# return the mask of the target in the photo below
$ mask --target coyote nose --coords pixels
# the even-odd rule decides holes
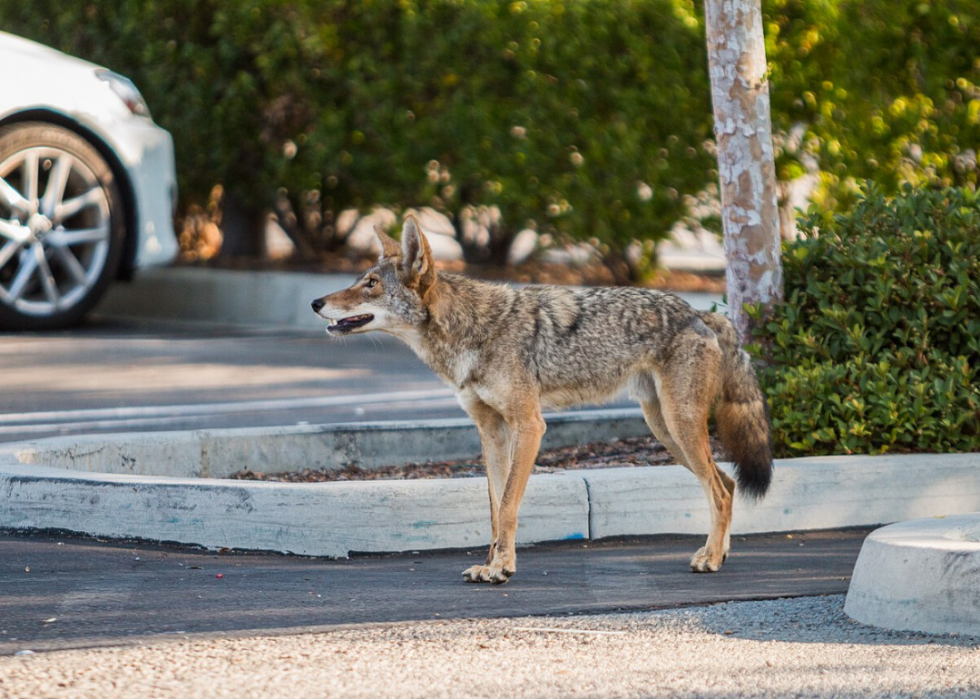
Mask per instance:
[[[314,312],[318,312],[325,306],[325,302],[321,299],[317,299],[312,302],[311,306]]]

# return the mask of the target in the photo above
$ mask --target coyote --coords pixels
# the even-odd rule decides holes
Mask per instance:
[[[699,312],[676,296],[656,291],[617,287],[574,290],[556,286],[530,286],[522,288],[473,280],[456,274],[437,274],[428,242],[413,216],[404,222],[400,243],[376,228],[382,249],[379,261],[347,289],[312,301],[313,311],[329,321],[328,334],[343,335],[379,330],[400,338],[457,393],[458,400],[478,428],[489,484],[492,541],[486,562],[462,572],[468,582],[505,583],[516,571],[515,538],[519,506],[546,428],[541,409],[607,401],[625,387],[640,404],[648,426],[674,457],[696,475],[708,496],[712,525],[706,544],[689,561],[693,572],[716,572],[729,553],[731,515],[735,482],[715,465],[709,441],[708,418],[713,406],[720,438],[733,457],[740,492],[761,499],[770,485],[772,466],[769,414],[748,355],[740,349],[732,324],[720,314]]]

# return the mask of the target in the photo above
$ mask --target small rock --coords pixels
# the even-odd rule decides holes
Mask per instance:
[[[518,265],[524,262],[535,252],[538,242],[538,235],[534,230],[528,229],[524,229],[516,235],[511,244],[508,254],[508,263],[512,265]]]
[[[354,250],[364,253],[372,252],[376,254],[380,252],[380,246],[373,226],[378,225],[387,230],[394,226],[397,221],[396,215],[389,209],[379,207],[357,220],[346,240],[347,246]],[[341,228],[341,222],[348,223],[344,219],[349,213],[346,211],[341,214],[341,221],[338,221],[338,228]]]
[[[295,251],[295,245],[276,219],[270,216],[267,221],[264,233],[266,253],[271,260],[279,260],[286,259],[293,255]]]
[[[461,245],[455,239],[444,235],[434,234],[428,234],[427,237],[434,259],[438,261],[458,261],[463,259],[463,253]],[[422,229],[425,233],[429,232]]]

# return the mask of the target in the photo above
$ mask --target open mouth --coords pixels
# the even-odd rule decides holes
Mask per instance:
[[[331,324],[327,329],[332,332],[349,332],[370,323],[374,319],[374,315],[370,314],[364,314],[340,319],[335,324],[331,319]]]

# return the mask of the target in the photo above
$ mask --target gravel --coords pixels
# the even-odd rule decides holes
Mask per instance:
[[[729,604],[634,614],[431,622],[349,628],[322,633],[288,636],[155,640],[143,646],[54,652],[0,658],[0,697],[43,696],[57,697],[168,696],[249,697],[339,696],[350,697],[730,697],[794,696],[805,697],[914,697],[980,696],[980,639],[875,630],[850,621],[842,612],[843,596]]]

